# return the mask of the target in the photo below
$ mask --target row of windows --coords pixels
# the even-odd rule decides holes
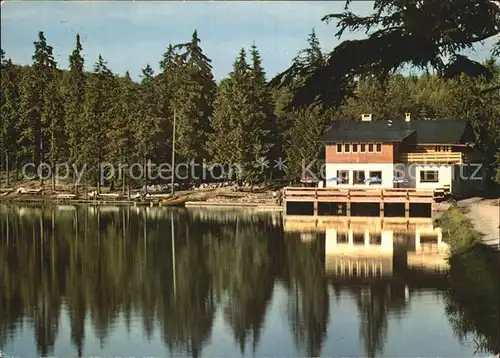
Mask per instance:
[[[365,171],[353,170],[353,184],[365,184],[367,181],[371,184],[382,184],[382,171],[369,171],[369,179],[368,181],[365,175]],[[337,170],[337,178],[339,179],[338,184],[349,184],[349,170]]]
[[[336,149],[337,153],[378,153],[382,152],[382,143],[336,143]]]
[[[366,178],[365,171],[361,170],[352,170],[353,178],[353,184],[363,184],[368,183],[372,185],[382,184],[382,171],[369,171],[369,176],[370,177]],[[420,183],[435,183],[439,182],[439,176],[437,170],[424,170],[420,172]],[[349,184],[349,178],[350,170],[337,170],[337,177],[338,179],[337,184]]]

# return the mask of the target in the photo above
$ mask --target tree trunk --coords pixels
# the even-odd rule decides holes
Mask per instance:
[[[7,153],[6,158],[6,184],[8,188],[10,185],[10,173],[9,160],[9,156]]]
[[[73,176],[74,190],[75,195],[78,195],[78,179],[77,174],[74,170],[73,172]]]
[[[145,194],[149,193],[148,192],[147,186],[148,184],[148,179],[147,181],[148,175],[147,170],[149,169],[147,165],[147,159],[145,159],[144,162],[144,171],[143,169],[144,181],[143,179],[144,184]]]
[[[125,172],[123,168],[121,168],[122,187],[122,195],[125,196],[126,192],[126,187],[125,176]]]
[[[52,184],[52,190],[55,191],[56,189],[56,185],[55,168],[54,163],[52,162],[51,166],[52,174],[51,172]]]
[[[39,180],[40,187],[44,188],[43,187],[44,185],[43,174],[43,170],[39,168],[43,168],[44,167],[40,165],[43,163],[43,158],[41,155],[40,163],[37,168],[38,169],[39,169],[40,174],[41,174],[39,178],[40,182]]]
[[[100,173],[99,166],[100,168],[100,163],[98,163],[97,168],[97,195],[101,194],[100,193],[101,188],[100,185],[101,184],[100,181],[101,177],[100,179]]]
[[[85,194],[85,197],[88,201],[88,172],[86,171],[84,176],[85,176],[84,190]]]
[[[18,155],[16,153],[15,159],[16,157],[15,164],[16,162],[15,175],[16,180],[17,180],[21,179],[19,178],[19,174],[20,160]]]

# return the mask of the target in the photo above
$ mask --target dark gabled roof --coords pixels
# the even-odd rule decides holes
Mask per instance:
[[[365,141],[388,142],[400,142],[406,138],[414,132],[413,130],[347,130],[338,129],[334,130],[330,130],[327,134],[327,138],[323,141],[330,142],[356,142]]]
[[[346,142],[367,141],[390,142],[400,142],[413,134],[416,143],[421,144],[457,144],[470,139],[465,137],[467,133],[468,122],[463,120],[412,120],[408,122],[404,120],[396,120],[392,121],[384,120],[376,121],[342,121],[334,122],[322,139],[323,142]]]

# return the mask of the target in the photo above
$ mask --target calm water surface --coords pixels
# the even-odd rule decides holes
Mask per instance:
[[[320,230],[283,223],[280,213],[227,210],[50,206],[0,206],[0,350],[9,356],[29,357],[46,356],[66,357],[111,356],[296,357],[309,356],[404,357],[427,356],[456,357],[487,356],[499,351],[498,278],[498,259],[478,249],[446,261],[446,246],[431,223],[401,230],[374,224],[339,223]]]

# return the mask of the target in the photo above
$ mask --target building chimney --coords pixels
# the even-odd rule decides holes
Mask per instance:
[[[410,122],[411,114],[412,113],[407,113],[409,112],[405,113],[405,120],[406,122]]]
[[[362,121],[371,121],[372,119],[372,115],[371,113],[369,114],[362,114]]]

